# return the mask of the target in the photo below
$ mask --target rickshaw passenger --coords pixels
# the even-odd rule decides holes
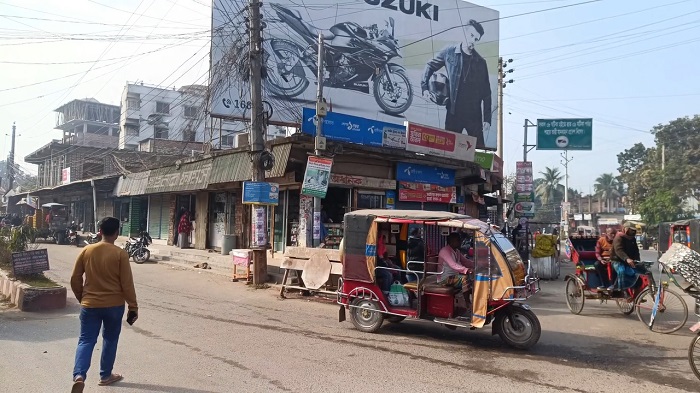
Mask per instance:
[[[595,252],[597,260],[594,264],[596,272],[599,277],[601,285],[598,289],[608,288],[612,286],[609,277],[607,267],[611,257],[613,244],[615,238],[616,230],[613,228],[607,228],[605,235],[601,236],[596,243]]]
[[[623,232],[617,234],[613,241],[613,248],[612,253],[613,261],[613,265],[617,273],[617,283],[618,289],[626,289],[638,284],[637,275],[646,273],[646,268],[642,265],[637,265],[634,263],[640,259],[640,252],[636,240],[636,229],[629,224],[625,224]]]
[[[446,286],[450,286],[464,292],[467,281],[469,270],[474,268],[474,262],[466,258],[460,251],[461,240],[460,235],[456,232],[451,232],[447,239],[447,245],[440,250],[438,257],[438,269],[442,272],[438,277],[438,283]]]
[[[399,273],[398,271],[391,271],[384,268],[401,269],[396,265],[394,264],[388,256],[385,245],[384,236],[383,234],[377,241],[377,266],[383,268],[375,269],[375,273],[377,280],[377,284],[384,293],[388,293],[393,282],[398,279]]]
[[[407,256],[409,262],[414,261],[419,261],[424,262],[425,255],[425,248],[423,239],[421,237],[420,228],[414,228],[411,232],[408,240],[407,249]],[[411,273],[407,273],[406,276],[407,282],[415,281],[421,277],[417,274]],[[414,270],[418,269],[419,264],[411,264],[410,267],[407,263],[407,270]]]

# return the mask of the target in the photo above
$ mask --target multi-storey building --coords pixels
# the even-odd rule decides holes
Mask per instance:
[[[63,130],[63,144],[71,145],[111,148],[116,148],[118,144],[120,106],[104,104],[93,98],[73,100],[56,109],[56,129]]]

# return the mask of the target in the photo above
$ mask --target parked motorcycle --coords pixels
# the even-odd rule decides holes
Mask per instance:
[[[137,264],[141,264],[147,262],[150,258],[150,252],[147,247],[149,245],[152,243],[152,239],[147,232],[144,231],[140,233],[138,238],[133,237],[129,238],[124,246],[124,250],[128,253],[129,257],[133,259]]]
[[[329,75],[324,81],[324,86],[357,91],[369,94],[369,81],[373,83],[373,93],[375,100],[381,109],[388,114],[395,115],[403,113],[411,106],[413,98],[412,86],[403,66],[390,61],[397,57],[401,57],[398,42],[394,37],[395,32],[394,19],[390,18],[385,29],[379,30],[376,24],[368,27],[363,27],[353,22],[344,22],[336,24],[327,31],[323,31],[304,21],[298,11],[289,9],[279,4],[272,3],[271,6],[279,19],[273,21],[284,23],[302,39],[303,45],[291,39],[272,38],[266,42],[264,58],[267,75],[264,82],[271,93],[286,98],[296,97],[305,92],[310,83],[303,65],[310,69],[316,78],[318,63],[317,44],[319,33],[325,40],[324,63]]]
[[[78,227],[74,221],[72,221],[70,226],[66,229],[66,239],[68,239],[68,244],[77,246],[78,248],[80,245],[80,237],[78,234]]]
[[[85,245],[88,245],[97,243],[101,241],[102,240],[102,236],[100,232],[98,230],[98,233],[89,233],[89,234],[84,241]]]

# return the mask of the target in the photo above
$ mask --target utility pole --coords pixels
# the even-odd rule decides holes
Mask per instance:
[[[11,147],[7,163],[8,188],[7,189],[8,192],[13,189],[14,185],[15,175],[15,152],[16,130],[16,126],[14,121],[12,126],[11,143]]]
[[[566,150],[560,154],[563,160],[562,162],[561,162],[565,169],[565,181],[564,200],[564,204],[568,204],[569,200],[568,195],[568,190],[569,188],[568,183],[569,179],[568,170],[568,166],[571,161],[573,161],[573,157],[569,158],[568,154],[568,150]],[[563,229],[565,233],[564,233],[568,238],[568,217],[563,217],[566,224]],[[568,214],[568,209],[567,212]]]
[[[523,154],[523,161],[527,162],[527,156],[528,152],[532,150],[532,148],[536,147],[536,145],[532,145],[528,144],[528,129],[532,127],[538,127],[527,119],[525,119],[524,122],[524,133]]]
[[[324,119],[327,113],[326,104],[323,97],[324,65],[324,42],[322,34],[319,32],[318,39],[317,84],[316,120],[315,153],[316,156],[320,156],[325,147],[325,141],[322,135]],[[313,228],[320,227],[321,223],[321,199],[318,197],[314,197],[314,205]],[[317,240],[312,234],[312,243],[314,247],[318,247],[321,241],[320,236]]]
[[[262,41],[262,28],[260,8],[262,4],[257,0],[250,0],[248,7],[249,13],[250,51],[249,49],[251,92],[251,122],[250,151],[252,166],[252,181],[261,182],[265,180],[265,172],[262,160],[262,153],[264,149],[264,132],[261,71]],[[253,247],[253,285],[263,285],[267,280],[267,253],[266,249],[267,239],[267,230],[265,226],[267,222],[267,211],[265,207],[253,206],[251,210],[251,223],[263,220],[263,234],[259,234],[258,239],[253,239],[257,246]],[[264,236],[263,243],[257,240]]]
[[[499,57],[498,68],[498,113],[497,136],[497,156],[503,159],[503,142],[504,138],[503,135],[504,131],[503,120],[503,91],[508,84],[512,84],[514,81],[513,79],[505,80],[506,74],[514,72],[514,69],[505,69],[507,65],[513,62],[513,59],[503,60],[505,59]]]

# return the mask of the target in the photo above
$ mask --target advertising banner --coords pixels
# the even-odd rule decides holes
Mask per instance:
[[[323,126],[322,130],[323,136],[330,140],[359,144],[369,146],[405,149],[406,145],[405,126],[367,119],[343,114],[336,112],[328,112],[326,116],[323,120]],[[316,113],[315,109],[303,108],[303,121],[301,125],[302,134],[315,135],[316,131]]]
[[[396,191],[394,190],[388,190],[385,192],[386,204],[385,208],[388,209],[395,209],[396,197]]]
[[[426,165],[414,164],[399,162],[397,165],[397,172],[396,179],[400,181],[439,185],[440,186],[454,186],[456,173],[454,169],[440,168]]]
[[[61,178],[63,186],[64,185],[69,184],[71,181],[71,168],[69,167],[67,168],[62,169],[61,174]]]
[[[406,182],[399,182],[399,201],[412,202],[417,202],[448,203],[457,203],[456,187],[443,187],[435,185]]]
[[[473,162],[475,157],[476,150],[476,138],[471,136],[451,132],[413,123],[406,123],[407,142],[406,146],[406,150],[424,154]]]
[[[251,248],[262,248],[266,247],[267,239],[266,210],[265,212],[266,207],[262,206],[254,206],[253,211],[251,223],[252,236],[251,243]]]
[[[275,183],[261,182],[243,181],[243,204],[277,205],[279,202],[279,185]]]
[[[480,167],[486,170],[491,171],[493,170],[494,163],[494,159],[495,155],[493,153],[477,152],[475,154],[475,158],[474,162],[480,165]]]
[[[514,197],[514,211],[516,217],[534,217],[535,213],[535,201],[532,162],[516,162],[516,193]]]
[[[537,141],[536,146],[538,150],[592,150],[592,119],[538,119],[537,126]]]
[[[325,198],[329,183],[330,174],[332,165],[332,159],[323,157],[309,156],[302,185],[302,194],[321,198]]]
[[[354,116],[393,123],[416,122],[459,134],[466,133],[474,137],[479,148],[496,149],[496,134],[499,39],[499,12],[461,0],[359,0],[355,1],[315,0],[311,3],[288,0],[273,0],[262,4],[260,12],[264,16],[263,43],[263,99],[272,110],[271,124],[302,125],[302,106],[314,106],[316,99],[317,40],[321,32],[325,42],[325,65],[324,96],[334,109]],[[251,113],[249,70],[249,40],[247,0],[212,0],[211,74],[211,116],[249,120]]]

